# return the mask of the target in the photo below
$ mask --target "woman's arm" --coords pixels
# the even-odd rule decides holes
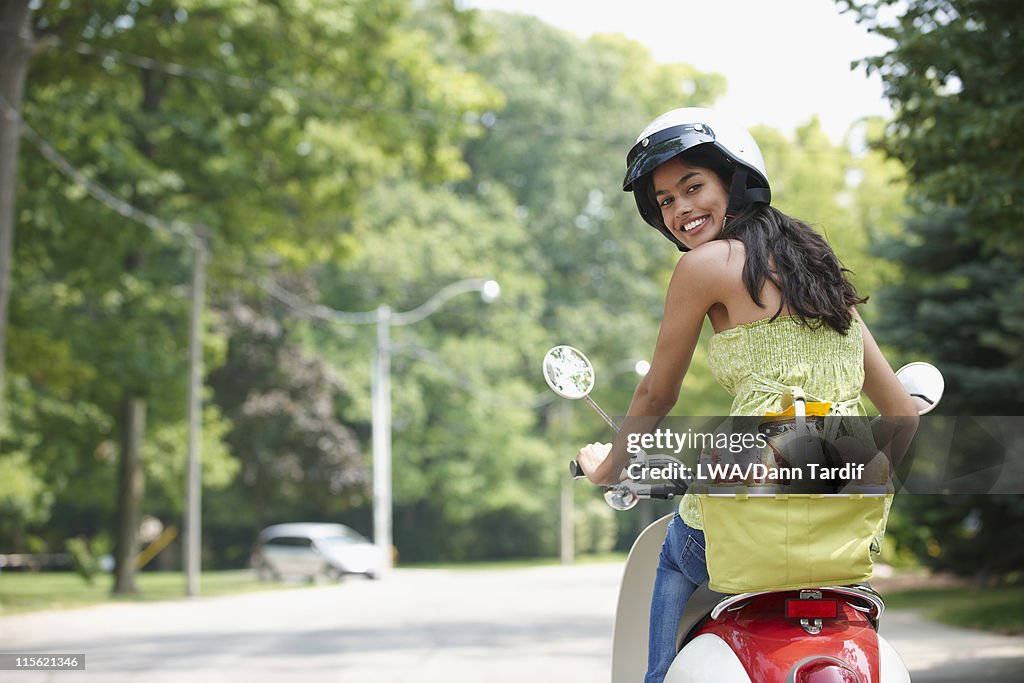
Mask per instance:
[[[578,452],[577,460],[590,481],[599,485],[610,485],[622,480],[622,471],[631,459],[627,446],[630,435],[651,432],[677,402],[681,384],[690,364],[707,311],[720,300],[725,276],[725,266],[729,256],[728,245],[721,242],[712,242],[696,248],[679,259],[668,288],[664,314],[649,371],[638,384],[621,428],[610,449],[605,444],[591,444]]]
[[[913,399],[899,381],[864,322],[860,320],[864,342],[864,367],[865,371],[864,392],[870,399],[882,416],[881,424],[877,432],[877,440],[881,448],[895,467],[907,450],[916,432],[919,421],[918,409]],[[855,310],[854,315],[860,319]]]

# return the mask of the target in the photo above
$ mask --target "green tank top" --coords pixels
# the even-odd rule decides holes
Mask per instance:
[[[734,398],[729,414],[749,416],[781,411],[782,392],[791,387],[801,387],[809,401],[832,402],[832,413],[839,415],[866,415],[860,400],[864,379],[863,339],[859,321],[855,318],[848,333],[843,335],[826,325],[815,328],[808,327],[792,316],[781,316],[773,320],[767,319],[740,325],[713,336],[709,341],[708,358],[710,370],[717,380]],[[686,493],[680,502],[680,514],[686,524],[692,528],[703,529],[696,497]]]

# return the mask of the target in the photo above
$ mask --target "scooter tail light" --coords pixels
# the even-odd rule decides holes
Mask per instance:
[[[817,619],[836,618],[838,615],[838,601],[834,599],[790,599],[786,601],[785,609],[787,618],[799,619]]]
[[[842,662],[831,658],[815,658],[810,660],[806,660],[796,665],[790,673],[786,680],[795,683],[864,683],[857,673]]]

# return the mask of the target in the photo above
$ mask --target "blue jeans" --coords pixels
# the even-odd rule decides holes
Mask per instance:
[[[660,555],[652,597],[650,622],[648,670],[643,683],[662,683],[665,676],[676,654],[676,640],[678,625],[686,603],[699,585],[708,580],[705,556],[704,532],[688,527],[677,513],[670,522]]]

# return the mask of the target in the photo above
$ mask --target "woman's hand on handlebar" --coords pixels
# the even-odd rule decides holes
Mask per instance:
[[[603,443],[591,443],[580,449],[577,454],[576,459],[577,462],[590,482],[597,485],[608,485],[607,478],[601,474],[603,468],[600,467],[607,457],[611,449],[611,444]]]

